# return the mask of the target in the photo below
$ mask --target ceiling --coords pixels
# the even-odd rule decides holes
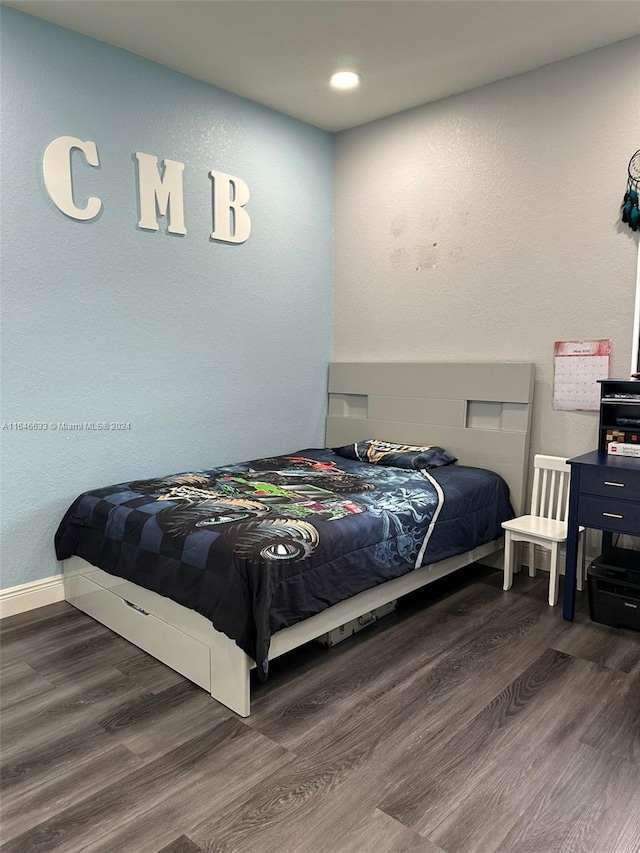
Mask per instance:
[[[159,62],[171,68],[267,106],[328,131],[342,130],[640,34],[640,4],[634,0],[3,0],[8,5]],[[350,68],[362,74],[362,86],[354,92],[335,92],[326,85],[329,74],[339,68]]]

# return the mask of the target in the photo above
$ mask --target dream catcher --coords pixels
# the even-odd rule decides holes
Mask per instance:
[[[640,207],[639,200],[640,178],[640,149],[634,153],[629,163],[627,190],[625,194],[622,209],[622,221],[628,224],[634,232],[640,230]]]

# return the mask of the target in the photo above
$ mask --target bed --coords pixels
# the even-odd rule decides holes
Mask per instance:
[[[326,448],[309,448],[276,457],[107,487],[79,496],[65,516],[56,537],[57,554],[64,559],[65,596],[69,602],[209,691],[213,697],[244,717],[250,714],[250,669],[265,679],[269,660],[470,563],[497,557],[502,546],[500,522],[521,510],[527,472],[533,386],[533,364],[334,363],[330,366]],[[366,443],[374,437],[389,444]]]

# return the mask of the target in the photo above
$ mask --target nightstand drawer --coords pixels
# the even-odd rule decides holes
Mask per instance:
[[[587,527],[591,527],[600,529],[605,528],[609,531],[626,533],[632,535],[640,535],[640,504],[633,501],[608,499],[604,500],[600,497],[593,497],[581,494],[579,500],[579,523]]]
[[[580,476],[580,493],[610,497],[615,500],[640,501],[640,471],[601,467],[583,466]]]

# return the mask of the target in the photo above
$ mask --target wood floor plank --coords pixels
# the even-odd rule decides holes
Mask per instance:
[[[26,743],[31,751],[37,747],[44,748],[48,742],[65,734],[79,733],[87,729],[98,730],[97,721],[131,697],[146,695],[146,691],[132,683],[130,679],[114,668],[107,667],[86,674],[84,678],[57,684],[55,689],[11,705],[2,715],[2,754],[4,762],[12,762],[20,756]]]
[[[295,750],[313,726],[338,712],[348,713],[353,706],[393,685],[389,683],[389,671],[398,683],[421,666],[436,658],[456,637],[473,634],[478,625],[491,619],[491,613],[486,613],[484,607],[495,601],[495,595],[489,590],[474,588],[461,591],[446,601],[423,610],[418,618],[423,628],[416,632],[416,619],[394,614],[381,620],[378,624],[331,649],[313,654],[309,663],[302,665],[298,671],[285,671],[285,680],[281,691],[277,680],[269,681],[254,692],[249,724]]]
[[[130,808],[120,821],[100,841],[92,846],[92,853],[110,853],[129,847],[137,853],[154,853],[161,844],[181,830],[193,841],[193,835],[187,830],[211,811],[227,811],[231,802],[248,786],[260,786],[273,771],[293,764],[296,758],[288,751],[252,730],[237,718],[230,718],[213,725],[211,732],[220,729],[232,733],[212,748],[208,755],[201,756],[197,746],[201,739],[206,746],[210,732],[173,751],[174,756],[181,755],[180,748],[194,749],[197,758],[188,769],[188,779],[179,778],[178,783],[168,787],[168,795],[150,809]],[[162,763],[154,760],[150,766]],[[154,785],[153,794],[158,795]]]
[[[324,776],[312,762],[302,761],[265,780],[264,788],[234,802],[216,816],[189,830],[189,837],[194,838],[206,853],[325,853],[329,851],[352,853],[375,851],[382,853],[445,853],[428,840],[379,811],[375,806],[376,793],[362,769],[354,765],[352,772],[344,765],[345,776],[332,775],[326,767]]]
[[[281,848],[283,837],[294,831],[295,835],[291,853],[304,849],[310,850],[307,823],[309,816],[320,810],[333,793],[339,790],[346,796],[347,783],[362,767],[366,760],[366,751],[355,749],[332,760],[322,759],[299,759],[273,772],[258,784],[246,789],[223,809],[216,809],[212,816],[189,829],[188,833],[204,850],[219,853],[274,853]]]
[[[376,808],[371,815],[365,815],[354,831],[346,834],[338,841],[339,847],[332,848],[343,853],[369,853],[374,850],[378,853],[446,853],[442,849]]]
[[[32,827],[52,819],[61,812],[92,795],[100,793],[108,780],[110,784],[123,779],[142,764],[142,760],[118,743],[112,743],[107,735],[97,741],[90,737],[78,739],[73,735],[46,746],[31,762],[24,760],[19,764],[5,768],[12,784],[2,791],[0,826],[3,842],[29,831]]]
[[[161,692],[132,698],[98,720],[98,725],[132,752],[146,760],[156,758],[172,749],[202,733],[209,731],[216,723],[234,715],[218,703],[212,702],[209,694],[183,678],[179,683]]]
[[[0,685],[0,710],[4,710],[13,705],[52,689],[52,683],[38,675],[34,669],[22,661],[7,661],[2,669]]]
[[[529,577],[527,570],[524,569],[514,574],[512,587],[509,591],[509,595],[523,595],[529,598],[544,602],[548,601],[549,573],[539,570],[534,578]],[[498,592],[502,591],[504,575],[502,570],[494,570],[479,579],[479,583],[488,585]],[[581,606],[586,606],[586,598],[581,592],[576,592],[576,601],[578,610]],[[559,601],[562,601],[564,578],[561,574],[559,581]]]
[[[640,848],[640,790],[637,790],[628,805],[626,818],[622,818],[622,827],[616,820],[603,821],[603,831],[607,832],[612,839],[610,849],[612,853],[636,853]]]
[[[126,640],[107,629],[103,629],[73,642],[67,642],[59,648],[43,650],[32,656],[26,658],[34,670],[43,677],[53,682],[65,682],[70,679],[83,678],[84,674],[93,672],[96,668],[109,667],[115,668],[133,655],[141,658],[146,655]]]
[[[178,673],[154,658],[129,644],[130,648],[129,653],[124,655],[114,662],[114,666],[130,678],[137,684],[143,687],[151,693],[158,693],[183,682],[183,677]]]
[[[381,853],[640,853],[640,792],[637,719],[640,714],[640,633],[617,631],[589,622],[585,596],[578,596],[577,619],[570,623],[546,603],[547,578],[518,577],[511,592],[501,590],[502,573],[475,570],[403,599],[396,614],[329,651],[313,643],[275,661],[269,681],[255,689],[251,717],[241,720],[205,693],[65,603],[3,620],[0,626],[2,685],[3,853],[111,853]]]
[[[263,771],[255,770],[251,777],[258,780],[272,767],[292,759],[290,753],[247,727],[236,719],[228,718],[213,726],[210,731],[185,743],[158,759],[138,768],[116,783],[108,784],[96,794],[75,804],[3,845],[3,853],[32,853],[60,851],[67,853],[83,853],[87,851],[156,851],[167,838],[175,838],[180,831],[180,821],[194,822],[194,813],[205,807],[216,798],[230,797],[245,780],[238,777],[238,769],[251,755],[259,757]]]
[[[87,727],[87,730],[75,729],[70,732],[51,732],[51,736],[44,745],[26,740],[21,743],[16,757],[12,760],[7,760],[4,756],[0,774],[3,806],[9,804],[14,797],[20,797],[34,787],[40,791],[47,782],[69,774],[74,768],[88,756],[98,755],[121,745],[102,730],[96,727]],[[141,763],[139,758],[136,763]]]
[[[523,809],[537,797],[564,762],[569,761],[591,714],[596,714],[622,676],[589,663],[548,650],[540,660],[506,689],[465,728],[424,754],[420,763],[424,771],[416,777],[414,769],[402,782],[391,801],[391,813],[452,853],[474,853],[479,849],[494,850],[517,821]]]
[[[57,651],[67,644],[75,644],[84,639],[104,634],[107,629],[64,601],[0,620],[0,662],[24,659],[29,663],[50,651]]]
[[[522,599],[515,597],[504,601],[500,609],[487,608],[488,618],[468,633],[461,632],[460,640],[452,642],[434,659],[420,666],[417,660],[413,669],[398,681],[394,671],[383,671],[377,694],[365,696],[355,707],[329,715],[320,723],[310,728],[294,747],[299,754],[315,754],[319,751],[343,749],[346,743],[365,742],[376,746],[381,740],[390,740],[384,753],[401,755],[414,749],[415,744],[439,739],[443,730],[453,726],[462,728],[489,702],[546,648],[552,625],[546,608],[540,604],[531,605]],[[289,739],[285,736],[281,739],[290,746]]]
[[[404,749],[397,753],[396,768],[389,768],[393,784],[379,804],[381,809],[403,823],[428,836],[446,848],[444,841],[438,842],[433,833],[464,801],[494,763],[494,754],[501,756],[504,750],[509,751],[528,714],[534,714],[543,696],[555,706],[557,699],[557,690],[567,669],[573,666],[569,656],[547,650],[530,667],[502,690],[461,730],[457,725],[441,729],[438,737],[427,739],[416,745],[404,762]],[[512,770],[517,771],[520,766],[514,765]]]
[[[640,676],[629,675],[621,682],[620,687],[581,736],[581,742],[614,756],[631,761],[640,767]]]
[[[500,658],[494,662],[501,679],[505,679],[504,650],[510,648],[516,636],[526,635],[532,626],[538,626],[540,637],[548,635],[548,626],[527,612],[526,602],[514,599],[505,602],[502,622],[493,613],[485,632],[474,639],[467,637],[455,654],[441,656],[448,659],[446,666],[437,660],[398,684],[387,676],[387,686],[373,702],[367,701],[332,722],[333,727],[318,736],[316,725],[312,742],[299,761],[265,781],[265,786],[248,791],[224,812],[189,830],[189,835],[205,849],[225,851],[269,851],[271,835],[265,837],[264,826],[268,826],[273,836],[273,844],[294,824],[302,833],[302,824],[311,812],[317,813],[335,790],[352,790],[356,780],[362,775],[370,785],[379,784],[386,777],[388,761],[402,738],[407,753],[411,753],[417,723],[435,692],[447,704],[456,687],[469,675],[464,666],[474,669],[493,653]],[[481,664],[477,673],[480,682],[487,679]],[[374,757],[377,765],[376,775],[370,772]],[[409,732],[399,735],[399,728],[404,725]],[[536,615],[547,614],[539,605]],[[435,724],[439,729],[444,723],[439,718]],[[433,676],[427,684],[425,671]],[[400,777],[407,767],[398,767]]]
[[[452,692],[461,687],[456,710],[459,716],[462,693],[479,708],[478,701],[483,695],[485,703],[547,645],[549,636],[561,627],[550,621],[546,606],[515,597],[496,600],[494,595],[489,604],[481,598],[470,611],[452,602],[453,609],[443,621],[418,618],[418,625],[413,620],[371,643],[371,650],[363,645],[361,653],[354,651],[342,666],[320,667],[306,679],[294,681],[265,721],[261,719],[259,710],[249,722],[296,752],[313,752],[318,744],[330,742],[333,734],[363,717],[367,729],[386,733],[406,718],[425,713],[436,726],[441,716],[451,716],[449,705]],[[476,691],[469,690],[469,677],[475,678]],[[491,681],[490,671],[497,677],[497,684]]]
[[[520,818],[499,846],[495,848],[495,853],[538,853],[542,851],[569,853],[599,853],[613,849],[612,827],[626,820],[640,788],[640,769],[630,762],[625,762],[585,745],[579,745],[563,767],[557,767],[557,774],[540,792],[538,796],[523,812]],[[633,842],[636,846],[623,853],[638,853],[638,838]]]
[[[640,665],[640,642],[638,632],[606,626],[591,621],[585,613],[578,613],[574,622],[567,623],[564,629],[553,641],[553,647],[560,651],[595,662],[607,667],[629,673]]]
[[[466,682],[475,669],[478,687],[487,681],[486,666],[481,664],[492,652],[496,657],[493,667],[501,685],[510,669],[504,651],[510,649],[516,635],[531,641],[530,628],[535,625],[539,643],[548,633],[548,625],[527,613],[525,605],[515,601],[507,605],[508,616],[501,622],[492,616],[489,630],[474,641],[468,638],[454,654],[444,656],[446,663],[439,661],[432,665],[431,679],[425,680],[425,672],[418,672],[405,684],[385,691],[373,702],[364,702],[356,711],[332,720],[332,727],[318,734],[316,725],[310,744],[305,744],[313,759],[291,771],[293,777],[275,786],[316,792],[312,796],[314,814],[320,808],[319,801],[326,793],[327,784],[317,783],[318,776],[333,779],[340,776],[339,766],[359,771],[351,774],[347,788],[352,790],[355,779],[361,776],[367,779],[367,785],[382,785],[387,776],[389,764],[400,743],[404,744],[406,754],[411,752],[417,738],[424,737],[419,726],[434,727],[433,734],[436,738],[442,728],[455,714],[455,704],[456,688]],[[200,845],[214,837],[218,846],[210,849],[259,849],[265,842],[264,835],[247,837],[253,831],[250,816],[253,801],[250,797],[244,805],[236,803],[233,821],[228,813],[217,821],[189,833]],[[291,811],[273,814],[271,806],[265,803],[269,821],[288,826],[292,819]],[[441,715],[430,716],[429,703],[435,701],[440,703]],[[547,610],[538,608],[538,614],[546,614]],[[398,772],[402,776],[407,767],[401,767]],[[406,731],[399,733],[404,723]],[[260,797],[260,791],[251,796]]]
[[[0,619],[0,639],[6,641],[18,633],[22,635],[29,634],[35,625],[40,629],[47,624],[49,631],[53,625],[67,619],[79,619],[84,615],[66,601],[56,603],[36,608]]]
[[[202,849],[184,834],[179,837],[157,852],[160,853],[203,853]]]

